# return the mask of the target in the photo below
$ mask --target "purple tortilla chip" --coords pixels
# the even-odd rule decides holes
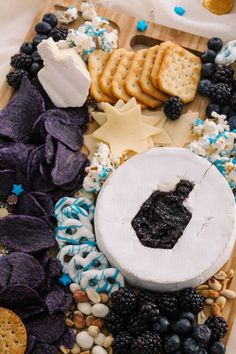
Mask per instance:
[[[44,304],[43,300],[38,294],[36,291],[26,286],[22,285],[16,285],[14,286],[9,286],[5,288],[0,291],[0,306],[8,308],[14,308],[34,306],[40,306]]]
[[[33,78],[31,82],[34,87],[39,91],[43,98],[45,104],[46,110],[54,108],[55,106],[51,100],[42,86],[39,80],[37,79],[39,78]]]
[[[64,303],[60,309],[60,310],[65,312],[66,311],[71,311],[73,309],[74,303],[73,297],[71,293],[70,294],[69,292],[65,294],[65,301]]]
[[[8,104],[0,113],[0,135],[11,139],[17,142],[26,143],[28,142],[32,131],[33,125],[36,120],[45,109],[44,101],[41,95],[37,89],[31,84],[27,77],[23,77],[19,90],[15,94]]]
[[[38,252],[34,253],[32,253],[32,254],[37,261],[41,264],[43,268],[45,267],[49,259],[50,254],[50,250],[49,249],[45,249]]]
[[[11,169],[15,171],[21,171],[22,173],[26,173],[26,170],[28,158],[31,151],[35,147],[32,145],[26,145],[19,143],[15,143],[10,146],[0,149],[0,168],[3,169]]]
[[[65,112],[59,109],[55,109],[47,111],[47,118],[45,122],[45,127],[47,132],[57,140],[58,140],[71,149],[77,151],[82,147],[83,143],[83,136],[79,125],[74,125],[72,120],[69,115]]]
[[[54,207],[53,202],[51,196],[45,193],[39,192],[31,192],[31,194],[38,202],[45,211],[48,217],[49,218],[53,216],[54,212]]]
[[[0,289],[7,287],[10,281],[12,269],[12,267],[8,260],[8,257],[0,257]]]
[[[43,312],[45,309],[45,307],[43,306],[37,306],[35,307],[29,307],[25,308],[19,307],[21,308],[15,308],[13,309],[16,314],[23,320],[28,318],[32,316],[38,315],[38,314]]]
[[[51,278],[59,277],[60,276],[62,271],[62,267],[60,261],[56,258],[49,258],[48,262],[45,269],[46,276],[50,277]]]
[[[75,152],[69,149],[63,144],[58,141],[57,146],[56,158],[55,165],[51,172],[53,183],[56,185],[61,186],[70,182],[74,180],[78,175],[83,165],[87,159],[86,155],[79,151]]]
[[[19,251],[29,253],[35,252],[51,247],[55,245],[55,238],[54,234],[49,227],[44,221],[37,218],[31,216],[17,215],[11,215],[0,220],[0,243],[14,251]]]
[[[20,252],[14,252],[6,257],[11,265],[12,267],[12,272],[10,281],[9,286],[21,285],[25,285],[30,287],[35,290],[41,286],[45,279],[45,275],[44,270],[38,261],[32,256],[28,254]]]
[[[15,206],[14,213],[16,215],[25,215],[34,216],[44,220],[45,222],[49,223],[49,221],[48,216],[46,212],[38,202],[36,198],[31,194],[33,193],[22,193],[19,198],[17,205]]]
[[[41,144],[45,142],[46,137],[47,133],[45,127],[45,120],[47,116],[44,112],[43,114],[41,114],[35,122],[33,126],[30,140],[34,143]]]
[[[68,349],[72,349],[76,341],[76,338],[74,333],[72,329],[71,328],[67,328],[62,337],[62,342],[61,342],[64,347]]]
[[[54,142],[52,136],[48,134],[46,138],[45,147],[45,159],[47,163],[47,164],[51,164],[53,162],[55,155],[56,151],[56,147]]]
[[[56,341],[61,337],[65,330],[65,316],[63,312],[57,312],[53,315],[49,315],[49,313],[45,311],[45,312],[34,317],[29,318],[25,322],[26,327],[30,334],[36,337],[39,342],[50,344]]]
[[[14,171],[14,170],[9,169],[5,169],[5,170],[0,171],[0,198],[9,196],[11,192],[13,183],[15,182],[16,175]]]
[[[71,124],[76,128],[79,126],[82,131],[82,133],[85,133],[87,129],[87,126],[89,122],[89,116],[88,109],[86,105],[83,105],[85,106],[74,108],[69,108],[61,109],[64,111],[69,115],[71,120]]]
[[[40,343],[38,342],[34,345],[33,349],[32,354],[56,354],[58,353],[58,349],[55,346],[44,343]]]
[[[47,294],[45,298],[45,302],[48,309],[50,315],[52,315],[63,306],[65,299],[65,293],[63,289],[58,289],[57,291],[53,291]]]
[[[26,354],[33,353],[33,351],[32,350],[34,346],[36,341],[36,337],[32,336],[33,335],[28,335],[27,341],[27,345]]]

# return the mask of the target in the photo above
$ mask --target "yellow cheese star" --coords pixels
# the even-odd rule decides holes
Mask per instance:
[[[130,150],[139,153],[145,151],[149,148],[148,138],[156,134],[160,133],[160,129],[156,128],[144,123],[142,117],[141,107],[139,105],[135,105],[134,107],[127,111],[121,112],[110,105],[106,103],[103,106],[107,119],[104,125],[102,126],[93,133],[93,137],[104,142],[109,144],[112,153],[117,156],[121,156],[126,151]]]

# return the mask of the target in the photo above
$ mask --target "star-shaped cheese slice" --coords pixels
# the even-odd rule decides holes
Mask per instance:
[[[148,143],[148,138],[156,134],[160,133],[160,129],[156,128],[144,123],[142,117],[141,107],[137,105],[125,112],[121,112],[117,109],[113,107],[109,104],[105,103],[103,106],[107,119],[104,125],[103,125],[92,134],[94,138],[95,138],[109,144],[112,153],[117,156],[122,156],[123,153],[129,150],[139,153],[145,151],[149,148]]]

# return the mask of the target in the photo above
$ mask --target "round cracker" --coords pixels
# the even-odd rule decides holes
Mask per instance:
[[[26,350],[27,344],[27,334],[26,329],[23,323],[19,317],[13,312],[5,308],[0,307],[0,354],[8,354],[12,353],[17,354],[24,354]]]

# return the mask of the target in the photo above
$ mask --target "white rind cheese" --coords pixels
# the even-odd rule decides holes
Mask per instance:
[[[228,259],[233,248],[235,239],[234,229],[235,225],[235,203],[233,194],[226,180],[215,167],[207,160],[192,153],[185,149],[177,148],[157,148],[135,156],[118,168],[105,183],[98,197],[95,215],[95,227],[97,242],[100,249],[106,256],[111,264],[121,270],[128,282],[135,286],[158,291],[172,291],[188,287],[193,287],[205,281],[221,268]],[[131,224],[132,220],[139,210],[141,206],[155,190],[171,191],[182,178],[193,182],[195,186],[184,204],[192,213],[192,218],[173,249],[162,249],[145,247],[140,242]]]

